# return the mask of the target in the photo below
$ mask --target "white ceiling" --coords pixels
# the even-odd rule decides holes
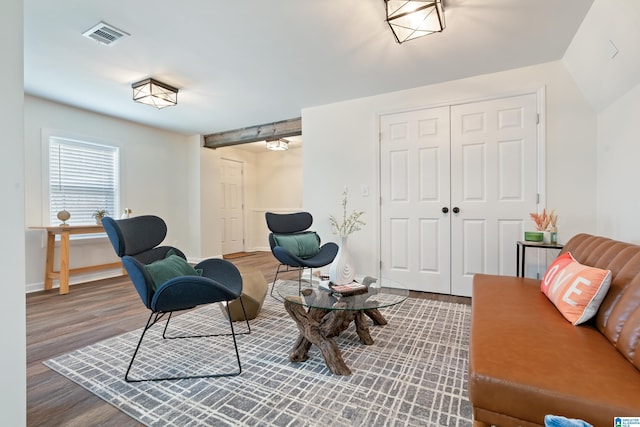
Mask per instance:
[[[445,1],[447,29],[443,32],[398,45],[384,19],[384,0],[191,0],[180,2],[165,0],[112,0],[107,2],[68,0],[25,0],[24,72],[26,93],[102,113],[189,135],[213,133],[299,117],[302,108],[399,90],[560,59],[594,0],[449,0]],[[131,83],[152,76],[180,89],[177,106],[160,110],[131,101]],[[110,47],[81,36],[83,32],[102,20],[130,34]]]

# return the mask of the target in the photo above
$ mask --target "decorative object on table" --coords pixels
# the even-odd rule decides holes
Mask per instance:
[[[348,241],[348,236],[340,236],[337,255],[329,267],[329,276],[331,283],[338,285],[352,283],[355,273],[347,243]]]
[[[105,209],[98,209],[93,212],[92,217],[96,220],[96,224],[101,225],[102,223],[102,219],[109,214],[108,213]]]
[[[354,281],[347,284],[339,285],[331,284],[330,287],[332,291],[340,296],[345,297],[357,295],[364,294],[368,292],[368,287],[365,285]]]
[[[70,214],[65,208],[57,213],[57,218],[63,222],[59,225],[62,226],[67,226],[70,225],[65,222],[68,220],[69,220],[71,215]]]
[[[124,207],[123,212],[120,218],[121,219],[126,219],[130,218],[132,214],[132,210],[129,208],[125,208]]]
[[[365,276],[361,283],[371,289],[378,289],[381,287],[380,286],[377,282],[377,278],[376,278],[369,276]]]
[[[543,240],[543,232],[538,232],[528,231],[524,233],[524,237],[525,241],[540,242],[544,241]]]
[[[329,269],[329,273],[330,281],[335,285],[349,284],[353,281],[355,274],[352,264],[350,254],[347,247],[348,236],[356,231],[361,230],[362,226],[367,225],[361,218],[365,211],[353,211],[347,216],[348,191],[345,187],[343,194],[342,202],[343,212],[342,221],[340,222],[332,214],[330,217],[330,222],[333,228],[333,233],[339,235],[340,239],[338,252]]]
[[[321,289],[331,293],[337,297],[345,297],[363,294],[367,293],[369,290],[369,285],[368,285],[354,281],[350,283],[341,285],[337,285],[333,284],[330,280],[322,280],[318,283],[318,287]]]
[[[554,212],[551,218],[549,229],[550,235],[550,243],[554,244],[558,244],[557,233],[557,214],[556,216]]]
[[[547,213],[546,209],[543,209],[542,213],[530,213],[530,217],[534,222],[537,231],[542,233],[543,237],[541,241],[548,243],[557,243],[557,216],[554,209]],[[526,236],[527,232],[525,232],[525,240],[532,241],[538,241],[527,239]]]

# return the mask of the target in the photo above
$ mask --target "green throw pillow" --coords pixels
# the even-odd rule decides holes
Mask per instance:
[[[303,259],[312,257],[319,253],[320,249],[319,245],[320,239],[318,235],[314,232],[306,232],[302,233],[286,235],[274,234],[274,240],[277,246],[281,246],[289,252],[296,256]]]
[[[181,276],[198,276],[202,274],[202,270],[198,271],[193,267],[183,258],[177,255],[171,250],[167,252],[167,253],[164,259],[158,260],[150,264],[145,266],[147,271],[151,277],[153,290],[155,290],[164,283],[171,279]]]

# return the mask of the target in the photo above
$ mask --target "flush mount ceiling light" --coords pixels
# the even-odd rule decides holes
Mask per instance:
[[[279,138],[281,139],[270,139],[265,141],[266,143],[266,148],[270,150],[279,151],[287,150],[288,148],[289,141],[285,139]]]
[[[398,43],[400,43],[437,32],[441,32],[445,27],[443,0],[385,0],[386,8],[387,21]]]
[[[160,109],[177,104],[177,99],[178,89],[166,84],[152,78],[149,78],[132,84],[133,94],[133,100],[145,104],[153,106]]]

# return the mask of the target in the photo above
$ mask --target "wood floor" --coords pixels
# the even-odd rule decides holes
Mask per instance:
[[[150,314],[143,305],[128,278],[121,277],[72,286],[69,295],[58,295],[57,290],[27,294],[26,300],[27,358],[27,426],[141,426],[137,422],[84,389],[44,366],[43,361],[105,339],[142,327]],[[269,284],[272,280],[278,265],[270,252],[259,252],[243,256],[235,256],[231,261],[239,267],[251,267],[261,270]],[[412,292],[412,297],[439,299],[470,304],[469,298]],[[296,277],[294,272],[291,278]]]

